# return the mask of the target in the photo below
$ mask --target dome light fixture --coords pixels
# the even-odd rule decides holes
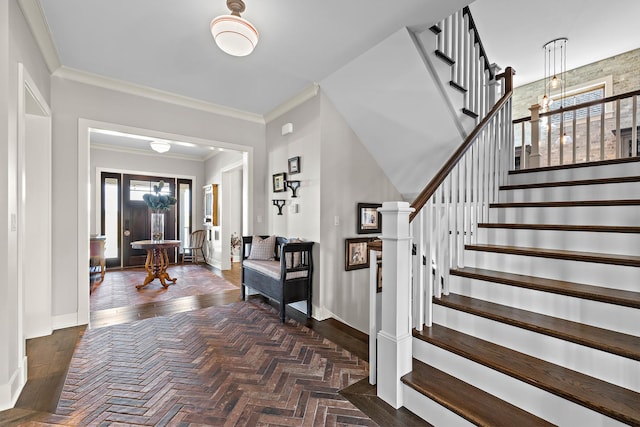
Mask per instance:
[[[215,18],[211,21],[210,27],[212,35],[219,48],[226,53],[233,56],[246,56],[251,54],[258,42],[259,35],[257,29],[248,21],[240,17],[240,13],[244,12],[245,8],[245,3],[241,0],[227,0],[227,6],[231,12],[229,15],[222,15]]]
[[[171,146],[169,142],[165,141],[157,140],[153,140],[149,143],[151,148],[155,151],[159,153],[164,153],[170,150]]]

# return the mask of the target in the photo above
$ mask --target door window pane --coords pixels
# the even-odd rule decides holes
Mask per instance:
[[[103,191],[104,195],[105,227],[104,234],[106,235],[105,250],[105,258],[118,258],[119,254],[118,239],[118,216],[119,184],[118,179],[112,178],[105,178]]]
[[[180,239],[182,244],[181,247],[185,247],[189,245],[190,241],[191,223],[191,197],[190,184],[186,183],[180,183],[179,186],[180,213],[179,217]]]
[[[143,195],[147,193],[153,193],[153,187],[159,184],[159,181],[152,181],[134,180],[130,180],[129,197],[129,201],[143,201]],[[165,195],[171,195],[171,190],[169,184],[165,182],[165,184],[161,190],[160,194]]]

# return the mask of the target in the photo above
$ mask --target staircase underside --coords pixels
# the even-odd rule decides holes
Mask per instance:
[[[321,87],[396,187],[405,198],[411,198],[421,191],[466,135],[442,91],[442,82],[432,75],[410,30],[403,28],[392,35],[321,82]]]

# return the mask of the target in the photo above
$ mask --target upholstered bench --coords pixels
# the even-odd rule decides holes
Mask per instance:
[[[311,318],[312,308],[312,281],[313,269],[312,252],[313,242],[290,241],[284,237],[268,236],[244,236],[242,247],[242,299],[246,299],[246,288],[249,288],[279,303],[280,322],[285,321],[285,306],[290,303],[307,300],[307,318]]]

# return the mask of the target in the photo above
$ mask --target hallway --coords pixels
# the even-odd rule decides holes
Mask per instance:
[[[338,392],[345,387],[355,384],[351,389],[364,402],[375,398],[367,381],[367,337],[331,319],[325,322],[307,321],[304,316],[291,309],[289,314],[303,323],[292,320],[283,325],[279,324],[275,310],[257,297],[246,303],[239,302],[239,289],[219,276],[239,284],[241,271],[238,267],[223,274],[206,266],[171,266],[179,282],[165,290],[153,284],[148,287],[147,294],[129,295],[134,305],[123,307],[109,306],[104,299],[116,300],[114,294],[126,294],[128,290],[94,291],[92,307],[109,307],[92,312],[91,329],[80,327],[57,331],[51,336],[28,341],[29,380],[15,408],[0,414],[0,424],[11,425],[34,422],[50,425],[105,425],[121,423],[144,425],[186,425],[190,423],[210,425],[377,425]],[[109,272],[100,289],[123,283],[133,288],[141,272],[126,270]],[[385,418],[406,417],[396,425],[406,425],[408,414],[376,408]],[[218,283],[208,288],[208,294],[197,294],[204,283]],[[149,294],[156,294],[157,302],[146,301]],[[110,295],[100,301],[99,295]]]

